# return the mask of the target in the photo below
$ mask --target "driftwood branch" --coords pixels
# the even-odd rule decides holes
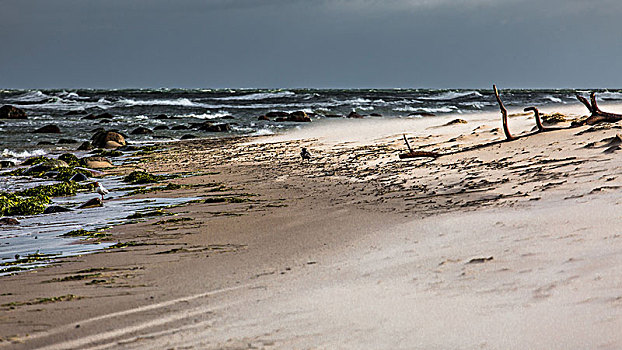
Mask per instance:
[[[591,114],[588,118],[582,121],[573,123],[572,126],[593,125],[602,122],[614,123],[618,121],[622,120],[622,114],[618,114],[614,113],[604,112],[598,107],[596,99],[595,92],[590,93],[590,99],[589,101],[583,96],[577,94],[576,96],[579,101],[584,104]]]
[[[543,132],[557,130],[565,129],[567,127],[544,127],[541,120],[540,116],[539,111],[536,107],[528,107],[524,109],[525,113],[530,111],[534,112],[534,116],[538,130],[538,132]]]
[[[511,135],[511,134],[509,130],[508,123],[508,113],[500,98],[496,85],[493,85],[493,89],[495,94],[496,99],[499,105],[502,116],[503,130],[507,140],[511,140],[516,138]]]
[[[425,151],[413,151],[409,144],[408,140],[405,134],[403,134],[403,137],[409,152],[400,154],[399,157],[400,159],[413,158],[427,157],[436,158],[440,156],[441,156],[441,154],[433,152]]]

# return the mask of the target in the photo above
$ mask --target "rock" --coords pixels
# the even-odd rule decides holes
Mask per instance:
[[[4,160],[2,161],[0,161],[0,168],[5,168],[12,167],[16,166],[16,163],[14,161]]]
[[[81,159],[80,160],[81,164],[88,168],[98,169],[99,168],[108,168],[113,167],[113,166],[110,160],[105,157],[93,156],[89,157],[85,157]]]
[[[24,171],[22,175],[27,175],[36,173],[47,172],[57,168],[68,167],[67,163],[61,160],[50,159],[43,162],[34,165]]]
[[[357,119],[364,118],[363,116],[354,111],[350,112],[347,116],[347,118],[353,118]]]
[[[100,114],[95,117],[98,119],[113,119],[117,116],[115,116],[109,113],[105,112],[105,113]]]
[[[370,116],[377,117],[382,117],[382,115],[378,113],[371,113]]]
[[[55,144],[49,141],[40,141],[36,143],[38,144],[36,145],[53,145]]]
[[[73,139],[66,139],[62,138],[61,140],[60,138],[57,144],[73,144],[78,143],[78,141]]]
[[[97,119],[97,116],[91,113],[92,114],[89,114],[81,118],[81,119],[86,120],[92,120]]]
[[[109,119],[102,119],[98,121],[100,122],[98,123],[102,124],[109,123],[113,121]]]
[[[343,118],[343,116],[342,115],[334,114],[329,114],[325,115],[325,117],[330,118]]]
[[[130,134],[134,135],[145,134],[153,134],[153,132],[151,129],[144,127],[138,127],[134,129]]]
[[[182,136],[181,139],[182,140],[193,139],[195,139],[198,138],[194,135],[190,134],[186,134]]]
[[[165,120],[170,118],[168,116],[164,114],[161,114],[157,116],[156,115],[155,119],[161,120]]]
[[[71,177],[70,180],[71,181],[77,182],[88,181],[89,178],[84,174],[82,173],[77,173]]]
[[[4,218],[0,218],[0,226],[5,225],[19,225],[20,223],[17,219],[6,217],[2,217]]]
[[[159,126],[155,126],[154,129],[155,130],[168,130],[169,128],[168,126],[164,125],[157,125]]]
[[[311,122],[311,120],[307,113],[303,111],[298,111],[291,113],[289,117],[288,116],[288,121],[297,122]]]
[[[171,130],[187,130],[188,128],[187,126],[183,125],[176,125],[172,127],[171,126]]]
[[[265,115],[261,115],[263,116],[259,116],[258,119],[260,121],[270,121],[271,119]]]
[[[61,133],[61,132],[60,128],[56,125],[52,124],[49,124],[35,130],[33,133]]]
[[[285,112],[270,112],[265,115],[265,116],[271,119],[274,118],[285,118],[289,117],[289,113]]]
[[[0,108],[0,119],[25,119],[27,118],[26,113],[22,110],[16,107],[9,105],[5,105],[1,107]]]
[[[71,166],[78,166],[79,164],[79,160],[77,156],[71,153],[66,153],[59,156],[58,159],[64,161]]]
[[[103,206],[103,202],[102,202],[101,198],[97,197],[97,198],[90,199],[90,200],[84,203],[77,208],[81,209],[90,208],[101,207]]]
[[[230,125],[225,123],[217,124],[210,124],[206,123],[200,127],[199,130],[203,131],[214,132],[226,132],[231,130]]]
[[[92,143],[88,141],[84,141],[77,149],[77,150],[84,151],[92,150],[93,148]]]
[[[125,139],[120,133],[112,131],[99,131],[93,135],[92,139],[92,143],[93,147],[98,148],[115,148],[126,145]]]
[[[72,211],[71,209],[60,206],[49,206],[44,210],[43,214],[49,214],[63,212],[67,212]]]
[[[224,116],[220,119],[232,120],[230,119],[235,119],[235,117],[231,115],[227,115],[225,116]]]
[[[443,125],[447,126],[457,124],[465,124],[468,122],[465,120],[461,119],[457,118],[459,119],[455,119]]]

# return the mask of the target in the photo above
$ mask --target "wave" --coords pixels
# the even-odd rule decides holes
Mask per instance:
[[[551,95],[545,95],[543,98],[547,99],[555,103],[561,103],[563,102],[561,98],[555,97]]]
[[[601,93],[597,93],[596,95],[599,99],[606,100],[621,100],[622,98],[622,93],[620,92],[599,92]]]
[[[470,98],[475,97],[482,97],[483,95],[477,91],[465,91],[461,92],[450,91],[442,93],[436,95],[421,97],[419,98],[426,100],[439,100],[444,101],[468,97]]]
[[[37,90],[33,91],[29,91],[21,95],[16,96],[11,98],[10,100],[14,102],[41,102],[49,100],[52,96],[47,95],[41,91]]]
[[[64,99],[78,100],[82,100],[89,99],[89,97],[86,97],[78,95],[76,92],[71,92],[63,91],[55,95]]]
[[[117,101],[117,103],[126,106],[152,106],[156,105],[161,106],[174,106],[195,107],[199,107],[202,105],[193,102],[187,98],[169,99],[140,100],[122,98]]]
[[[231,114],[225,111],[220,111],[216,113],[191,114],[184,114],[176,115],[173,117],[178,118],[188,118],[207,119],[212,119],[223,118],[223,117],[231,115]]]
[[[407,112],[414,112],[437,113],[446,113],[457,112],[461,113],[461,112],[458,107],[452,106],[445,106],[433,108],[416,107],[406,106],[402,107],[394,108],[394,111]]]
[[[44,151],[46,150],[38,149],[30,151],[25,150],[23,151],[15,151],[7,149],[4,149],[0,155],[0,156],[4,158],[23,159],[38,156],[44,155],[48,152]]]
[[[243,100],[241,101],[258,100],[278,98],[291,97],[297,95],[293,92],[289,91],[283,91],[281,92],[277,92],[255,93],[245,95],[214,98],[216,100],[221,100],[225,101],[232,100]]]

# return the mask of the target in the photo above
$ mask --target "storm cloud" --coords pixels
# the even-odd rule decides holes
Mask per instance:
[[[118,0],[0,0],[0,42],[3,48],[0,54],[0,88],[137,87],[342,87],[347,88],[370,87],[476,88],[487,87],[494,82],[504,87],[619,87],[622,79],[622,35],[618,23],[622,13],[622,4],[616,1],[446,0],[303,0],[214,0],[210,1]]]

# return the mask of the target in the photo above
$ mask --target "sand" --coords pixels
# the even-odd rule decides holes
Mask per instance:
[[[498,114],[458,115],[468,123],[443,126],[453,118],[334,120],[321,122],[277,136],[223,140],[195,140],[173,144],[167,153],[147,156],[139,166],[153,172],[202,171],[203,175],[174,180],[178,183],[222,184],[164,192],[157,195],[229,198],[226,202],[192,204],[170,210],[177,216],[153,218],[144,222],[112,228],[110,239],[143,244],[67,259],[48,268],[1,278],[0,349],[263,349],[549,349],[592,348],[615,349],[622,348],[622,176],[622,163],[615,136],[622,133],[620,124],[552,131],[463,152],[459,150],[503,138]],[[414,149],[454,154],[434,159],[400,160],[397,155],[405,150],[402,134],[407,134]],[[528,114],[509,118],[514,135],[529,131],[535,124]],[[300,147],[307,147],[315,157],[309,162],[300,162]],[[41,303],[37,299],[66,296],[69,300]]]

